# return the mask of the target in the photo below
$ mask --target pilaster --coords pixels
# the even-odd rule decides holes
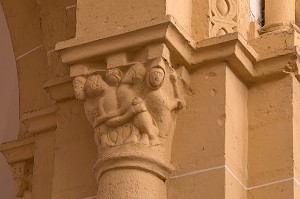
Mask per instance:
[[[27,133],[26,132],[27,137],[22,140],[14,141],[1,144],[0,150],[4,155],[11,167],[12,168],[14,181],[16,194],[17,197],[21,197],[25,199],[40,198],[51,198],[52,181],[54,157],[54,140],[55,136],[54,132],[56,128],[56,118],[55,120],[56,107],[48,107],[50,108],[41,109],[36,111],[25,113],[22,118],[22,122],[24,123]]]

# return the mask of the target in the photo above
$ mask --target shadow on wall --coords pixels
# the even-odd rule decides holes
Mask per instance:
[[[0,91],[1,95],[0,102],[0,143],[9,141],[17,139],[19,130],[19,104],[18,83],[16,67],[11,41],[6,22],[3,12],[2,7],[0,2],[0,69]],[[11,199],[16,199],[13,186],[12,176],[10,168],[2,154],[0,154],[0,198]]]

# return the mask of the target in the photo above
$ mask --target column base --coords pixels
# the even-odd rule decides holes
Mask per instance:
[[[262,34],[270,32],[281,31],[285,31],[289,30],[294,29],[299,32],[300,32],[300,31],[299,27],[291,23],[271,23],[266,25],[261,28],[260,33]]]

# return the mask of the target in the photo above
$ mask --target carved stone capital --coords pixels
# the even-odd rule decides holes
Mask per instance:
[[[9,165],[11,166],[14,183],[15,192],[17,197],[22,197],[27,199],[31,199],[32,189],[33,164],[34,150],[34,139],[35,138],[31,137],[24,140],[5,143],[0,145],[0,151],[5,157]]]
[[[184,67],[174,68],[170,62],[170,53],[167,47],[163,44],[157,44],[144,47],[134,51],[126,51],[105,56],[102,60],[71,65],[71,74],[74,78],[73,85],[76,98],[84,102],[84,109],[87,117],[94,130],[94,135],[95,141],[98,147],[98,159],[94,168],[98,180],[105,171],[112,169],[126,167],[130,168],[135,167],[152,172],[164,179],[172,170],[172,166],[169,159],[177,113],[185,106],[184,93],[189,84],[188,73]]]
[[[32,190],[32,186],[33,166],[33,159],[30,159],[25,161],[13,163],[12,166],[13,175],[14,185],[17,198],[18,197],[24,197],[24,195],[31,195]]]

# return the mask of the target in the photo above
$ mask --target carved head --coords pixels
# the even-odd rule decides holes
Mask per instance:
[[[122,83],[127,84],[137,84],[141,82],[144,78],[147,70],[146,69],[142,63],[138,63],[134,65],[133,65],[127,72],[124,77],[122,81]]]
[[[84,89],[86,95],[90,97],[99,96],[97,95],[102,95],[104,91],[108,88],[108,84],[105,82],[101,76],[102,75],[93,75],[89,77],[88,77],[85,84]]]
[[[86,82],[86,78],[84,77],[79,76],[79,77],[74,78],[73,82],[73,86],[75,94],[75,97],[79,100],[84,100],[85,98],[84,87]]]
[[[162,84],[165,78],[165,72],[163,68],[158,66],[156,67],[154,67],[149,70],[148,74],[147,81],[150,87],[154,89],[158,89]]]
[[[116,69],[111,69],[107,70],[105,75],[105,79],[109,85],[115,87],[119,86],[120,82],[121,84],[122,76],[122,72],[118,69],[114,68]]]

